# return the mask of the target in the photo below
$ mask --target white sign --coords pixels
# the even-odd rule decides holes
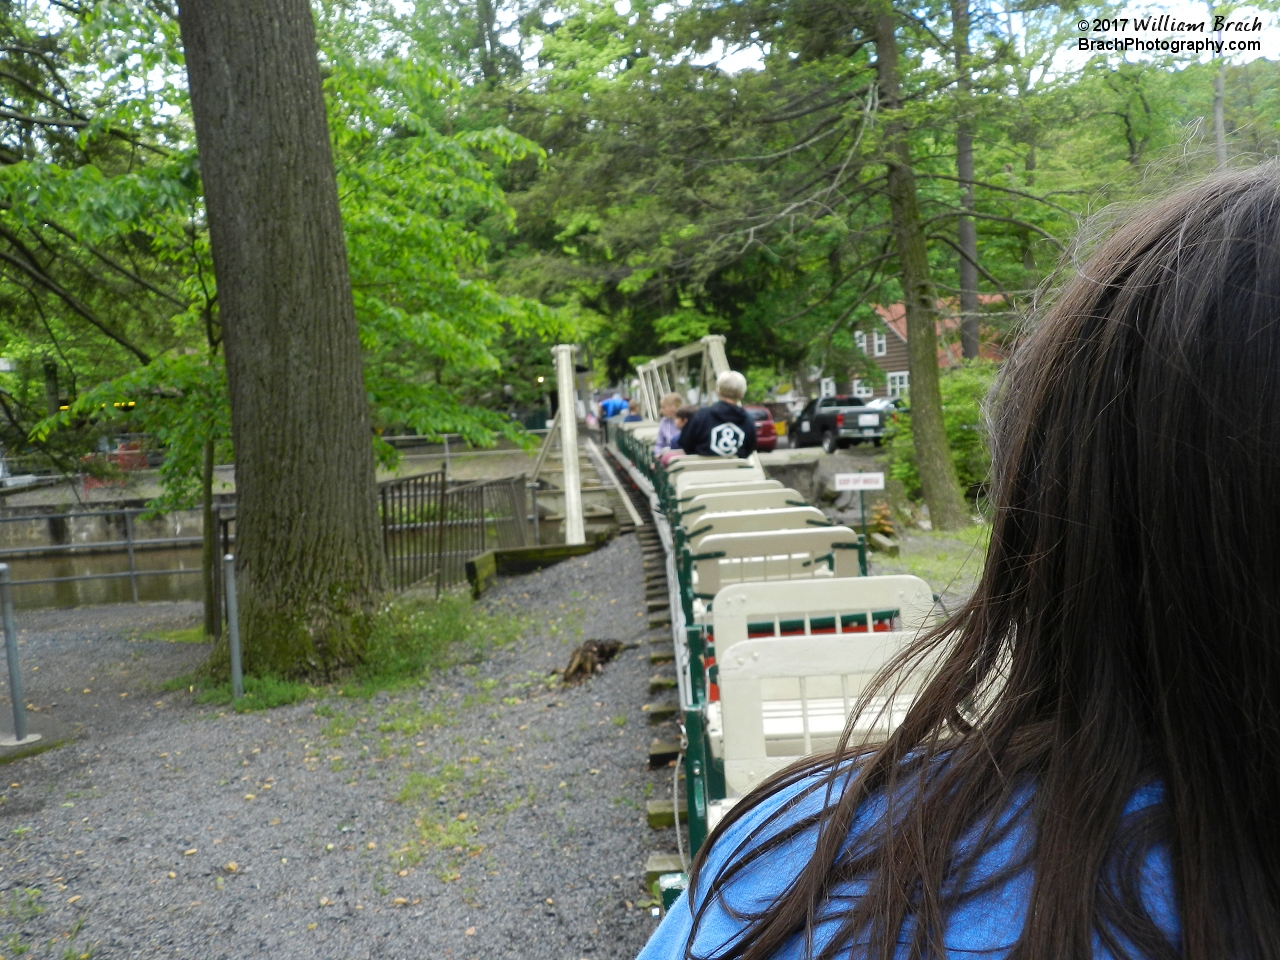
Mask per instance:
[[[857,422],[859,427],[878,427],[880,424],[880,419],[878,414],[859,414]]]
[[[883,490],[885,486],[883,473],[840,473],[834,475],[834,487],[837,491],[860,490]]]

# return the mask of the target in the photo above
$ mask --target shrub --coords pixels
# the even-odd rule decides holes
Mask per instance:
[[[999,365],[989,361],[968,361],[959,367],[939,372],[945,430],[961,486],[970,498],[978,497],[986,483],[990,466],[990,452],[981,410],[995,380]],[[890,454],[889,476],[902,482],[909,498],[920,499],[921,491],[909,414],[901,413],[887,433],[886,440]]]

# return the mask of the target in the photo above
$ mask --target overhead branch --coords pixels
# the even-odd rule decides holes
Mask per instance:
[[[1061,251],[1065,252],[1066,248],[1062,242],[1039,226],[1014,218],[1001,216],[963,209],[948,211],[928,218],[925,222],[930,223],[955,217],[966,216],[998,222],[1004,222],[1034,231],[1050,242]]]
[[[928,239],[941,241],[951,247],[959,253],[961,257],[971,264],[997,289],[1007,302],[1011,302],[1011,295],[996,278],[992,275],[975,259],[971,257],[956,243],[944,234],[926,234]]]
[[[720,158],[696,162],[698,166],[709,167],[737,163],[760,162],[769,162],[784,158],[807,148],[841,129],[838,116],[824,120],[800,142],[775,153],[755,156]]]
[[[994,190],[1029,199],[1042,203],[1054,209],[1074,217],[1075,213],[1041,196],[991,183],[972,179],[973,186]],[[937,179],[955,182],[965,182],[956,176],[940,174],[917,172],[916,177],[922,179]],[[1086,192],[1084,191],[1070,191],[1074,192]]]
[[[73,311],[139,359],[142,364],[149,364],[152,358],[145,352],[131,343],[98,317],[86,304],[43,271],[33,259],[28,260],[15,256],[7,251],[0,250],[0,261],[7,263],[59,298]],[[0,228],[0,234],[14,242],[9,232]],[[19,242],[16,246],[23,249]]]
[[[806,315],[832,298],[836,292],[863,270],[876,266],[887,260],[891,259],[895,254],[883,252],[893,238],[887,237],[882,248],[882,254],[869,260],[862,261],[849,269],[837,282],[833,283],[825,294],[813,303],[799,311],[781,320],[775,322],[774,327],[782,326]]]
[[[50,117],[41,117],[21,113],[0,107],[0,117],[13,120],[42,126],[81,129],[90,125],[88,121],[77,119],[70,119],[62,120]]]
[[[5,78],[24,89],[33,96],[40,100],[74,115],[75,111],[68,106],[38,87],[19,76],[6,70],[0,69],[0,76]]]
[[[185,310],[190,306],[189,302],[184,301],[158,287],[87,242],[79,238],[69,230],[52,221],[45,220],[46,224],[55,231],[88,251],[104,263],[122,275],[180,308]]]
[[[887,278],[878,280],[879,272],[878,270],[873,273],[855,301],[829,326],[824,337],[828,342],[858,308],[866,303],[869,296],[883,285]]]
[[[831,107],[841,105],[855,100],[869,90],[870,85],[868,84],[844,96],[832,98],[822,103],[808,107],[803,110],[794,110],[790,113],[761,118],[759,122],[763,124],[769,124],[787,122],[791,120],[798,119]]]

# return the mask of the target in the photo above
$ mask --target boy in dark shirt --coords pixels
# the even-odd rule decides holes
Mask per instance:
[[[756,432],[754,423],[741,404],[746,391],[746,378],[737,371],[725,371],[717,377],[716,385],[719,401],[709,407],[699,410],[680,433],[679,446],[688,455],[731,457],[746,457],[756,450]]]

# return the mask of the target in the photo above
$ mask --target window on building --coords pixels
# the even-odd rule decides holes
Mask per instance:
[[[905,371],[893,372],[887,374],[887,395],[891,398],[903,396],[909,390],[909,374]]]
[[[866,333],[861,330],[856,330],[854,333],[855,346],[865,355],[867,352],[867,342]]]
[[[880,357],[887,355],[887,340],[886,335],[882,332],[874,332],[873,337],[873,356]]]
[[[832,397],[836,395],[836,384],[834,378],[821,378],[819,386],[819,393],[822,398]]]
[[[874,387],[864,384],[860,379],[854,379],[852,392],[855,397],[862,399],[870,398],[874,396]]]

